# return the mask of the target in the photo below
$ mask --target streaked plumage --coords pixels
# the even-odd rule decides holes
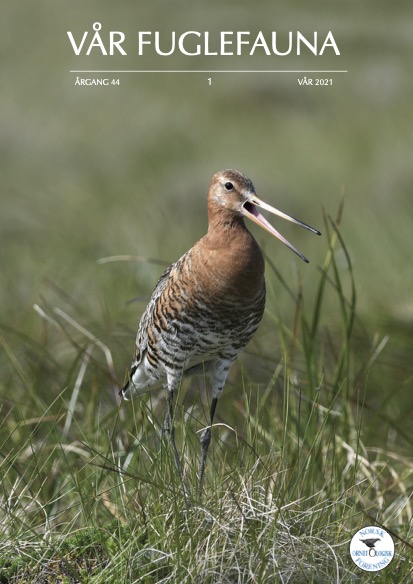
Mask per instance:
[[[274,209],[258,198],[251,180],[236,170],[223,170],[212,177],[208,195],[208,233],[164,272],[156,286],[139,324],[135,354],[127,383],[120,393],[126,398],[144,393],[152,386],[166,384],[168,391],[168,408],[164,426],[171,437],[176,458],[179,463],[173,435],[173,394],[179,386],[183,375],[204,372],[209,376],[212,386],[212,397],[210,423],[201,437],[202,453],[200,476],[202,480],[211,433],[211,427],[217,401],[223,389],[230,366],[253,336],[263,316],[265,301],[264,259],[259,246],[244,224],[245,215],[280,239],[305,261],[308,261],[272,227],[257,210],[258,206],[318,233],[312,228]]]

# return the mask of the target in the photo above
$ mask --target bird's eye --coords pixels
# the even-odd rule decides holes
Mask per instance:
[[[224,186],[227,191],[231,191],[234,188],[232,183],[230,182],[226,182]]]

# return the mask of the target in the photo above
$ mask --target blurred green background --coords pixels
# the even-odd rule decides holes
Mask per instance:
[[[402,367],[411,376],[412,323],[413,143],[413,25],[410,2],[397,2],[397,9],[387,2],[295,2],[277,6],[271,2],[260,3],[259,8],[249,2],[170,3],[165,1],[150,3],[45,1],[8,3],[2,7],[1,29],[0,148],[1,212],[0,216],[1,322],[5,326],[36,338],[42,326],[31,305],[42,301],[63,308],[102,337],[113,351],[120,336],[122,349],[115,367],[120,378],[129,362],[133,337],[144,303],[127,304],[131,298],[149,297],[163,266],[142,262],[97,263],[102,258],[120,254],[146,256],[170,262],[188,249],[206,230],[206,194],[211,174],[222,168],[235,167],[250,176],[263,200],[322,229],[322,209],[335,216],[342,193],[346,193],[342,233],[353,262],[358,298],[357,312],[371,333],[390,334],[393,371]],[[69,29],[78,38],[97,21],[102,22],[102,33],[117,29],[126,32],[129,47],[139,30],[201,30],[295,31],[332,30],[342,56],[274,58],[262,56],[227,58],[139,58],[132,50],[127,57],[75,57],[66,34]],[[212,86],[207,85],[210,74],[129,74],[106,76],[120,79],[120,86],[79,87],[69,69],[80,68],[154,68],[347,68],[349,73],[331,75],[333,87],[299,87],[297,74],[212,74]],[[318,265],[324,261],[328,242],[284,223],[279,228],[312,262],[307,266],[263,231],[250,227],[285,278],[296,290],[298,270],[310,295]],[[294,306],[280,289],[277,300],[289,323]],[[330,319],[334,323],[335,309],[332,305]]]

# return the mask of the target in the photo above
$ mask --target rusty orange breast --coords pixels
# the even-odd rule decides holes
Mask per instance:
[[[252,235],[245,226],[242,218],[233,215],[224,225],[221,221],[217,226],[210,222],[208,233],[192,249],[192,268],[196,273],[199,282],[211,297],[232,297],[240,302],[244,298],[248,303],[255,297],[262,296],[264,285],[264,259],[260,247]]]

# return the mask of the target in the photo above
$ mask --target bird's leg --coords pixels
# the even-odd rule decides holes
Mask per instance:
[[[200,439],[201,449],[201,460],[199,472],[199,492],[202,493],[202,485],[208,450],[211,439],[211,430],[218,400],[223,390],[228,373],[229,368],[232,362],[232,359],[219,359],[212,364],[208,373],[212,384],[213,390],[210,411],[210,422],[203,432]]]
[[[167,392],[167,406],[165,414],[163,431],[168,435],[170,447],[173,453],[176,468],[181,481],[181,487],[187,506],[191,504],[190,498],[184,482],[179,454],[175,442],[175,430],[173,420],[173,400],[175,385],[175,383],[170,383],[166,386]]]
[[[167,406],[165,414],[164,423],[164,431],[167,435],[169,439],[172,449],[178,471],[181,475],[181,464],[180,459],[176,445],[175,440],[175,430],[173,420],[173,407],[174,385],[170,384],[167,388]]]
[[[208,450],[211,439],[211,429],[215,412],[216,406],[218,401],[218,397],[214,397],[211,402],[210,415],[210,423],[205,429],[202,434],[200,439],[201,449],[201,460],[199,474],[199,487],[200,493],[202,489],[202,485]]]
[[[165,412],[163,428],[163,432],[169,436],[170,434],[170,424],[169,407],[169,403],[167,403],[167,406]],[[168,401],[169,399],[169,391],[167,386],[165,386],[166,391],[167,389],[168,395]]]

